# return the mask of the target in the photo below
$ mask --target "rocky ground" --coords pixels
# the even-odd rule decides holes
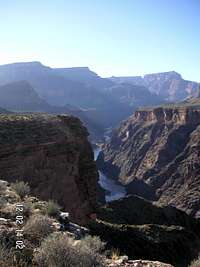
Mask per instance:
[[[155,261],[139,260],[132,261],[127,259],[126,257],[123,257],[113,262],[108,264],[109,267],[173,267],[172,265],[163,263],[161,262]]]
[[[40,239],[45,240],[44,230],[45,232],[46,219],[44,220],[42,225],[35,227],[34,223],[29,224],[33,218],[41,218],[39,216],[47,216],[48,218],[50,232],[46,234],[60,233],[61,223],[55,214],[50,216],[47,210],[48,202],[42,201],[36,197],[28,195],[22,197],[16,189],[14,190],[12,185],[5,181],[0,180],[0,266],[5,267],[22,267],[31,266],[38,267],[36,266],[44,267],[32,261],[37,253],[40,253],[40,247],[41,243]],[[109,257],[102,254],[102,263],[94,266],[109,267],[144,267],[148,266],[155,267],[172,267],[170,265],[159,262],[136,260],[135,261],[129,260],[127,256],[121,256],[113,254]],[[70,222],[70,227],[62,232],[65,237],[74,240],[74,244],[77,244],[89,234],[89,230],[74,223]],[[23,204],[23,223],[21,224],[17,223],[17,217],[19,214],[16,210],[17,204]],[[23,249],[17,252],[17,249],[13,255],[12,253],[17,241],[22,240],[24,245]],[[16,232],[20,230],[24,231],[23,232],[22,236],[17,236]],[[85,267],[91,267],[94,265],[82,265]],[[99,245],[98,241],[95,242],[96,246]],[[69,266],[67,265],[55,265],[58,266]],[[6,250],[1,249],[3,245]],[[59,211],[59,215],[64,213],[62,212]],[[53,265],[44,265],[49,267]],[[59,251],[55,253],[59,253]]]

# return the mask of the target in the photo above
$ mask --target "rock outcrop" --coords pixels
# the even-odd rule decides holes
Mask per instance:
[[[187,267],[190,262],[199,254],[197,250],[199,242],[199,238],[195,234],[180,226],[167,226],[148,224],[150,225],[121,225],[113,224],[102,221],[98,221],[89,228],[92,234],[99,235],[104,241],[105,239],[110,247],[118,248],[121,253],[126,253],[130,258],[135,259],[146,259],[154,261],[158,260],[163,262],[167,262],[177,267]]]
[[[188,265],[199,253],[199,248],[200,236],[199,231],[200,225],[200,221],[173,207],[163,207],[159,206],[136,196],[130,196],[108,203],[99,209],[96,222],[91,224],[90,228],[93,233],[101,236],[101,238],[107,242],[109,246],[119,249],[122,254],[124,253],[132,259],[155,260],[172,264],[177,267],[179,266],[183,267]],[[139,267],[144,265],[135,265]]]
[[[96,209],[96,188],[98,175],[93,157],[93,151],[87,139],[88,134],[86,129],[77,118],[70,116],[57,116],[42,114],[34,114],[4,115],[0,114],[0,176],[10,182],[17,180],[23,180],[28,182],[31,187],[32,193],[44,200],[51,199],[57,200],[62,207],[69,212],[73,220],[81,224],[86,223],[89,216]]]
[[[152,200],[158,200],[160,203],[173,205],[186,211],[193,216],[200,217],[200,121],[200,101],[197,99],[192,99],[177,105],[172,105],[135,111],[135,114],[121,124],[120,128],[114,132],[110,142],[104,146],[103,151],[98,160],[99,167],[112,178],[117,179],[122,183],[126,185],[130,193],[135,193]]]
[[[172,265],[156,261],[140,260],[124,260],[123,257],[117,260],[113,261],[110,264],[108,261],[108,267],[173,267]]]

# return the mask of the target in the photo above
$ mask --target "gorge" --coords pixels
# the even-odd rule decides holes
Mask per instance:
[[[120,83],[100,77],[86,68],[52,69],[37,63],[19,64],[12,66],[3,66],[0,75],[1,112],[0,117],[0,176],[10,183],[22,180],[30,185],[32,196],[40,201],[52,200],[59,204],[63,210],[70,214],[70,219],[73,223],[88,227],[91,234],[99,237],[106,242],[108,250],[116,249],[131,259],[139,259],[165,262],[177,267],[186,267],[198,255],[200,239],[199,233],[200,203],[200,160],[200,102],[199,98],[190,98],[180,103],[168,103],[158,95],[150,93],[144,85],[136,85],[125,82]],[[60,90],[56,98],[48,94],[52,90],[57,94],[54,85],[59,84]],[[171,73],[157,76],[171,79]],[[29,82],[18,80],[24,77]],[[198,84],[193,83],[193,92]],[[186,89],[188,83],[182,82]],[[43,96],[43,85],[46,91]],[[72,81],[67,80],[72,76]]]
[[[126,195],[126,191],[125,187],[121,185],[115,180],[111,179],[99,170],[99,178],[98,183],[103,190],[105,190],[105,201],[108,202],[122,198]],[[96,161],[101,151],[101,150],[99,147],[94,149],[94,160]]]
[[[199,194],[200,190],[199,174],[200,169],[199,154],[200,104],[199,99],[191,99],[179,104],[169,105],[146,109],[140,109],[120,125],[119,129],[114,131],[110,142],[104,145],[102,152],[97,160],[99,168],[106,174],[126,186],[128,193],[137,194],[151,200],[157,201],[161,204],[172,205],[177,207],[196,217],[200,216]]]

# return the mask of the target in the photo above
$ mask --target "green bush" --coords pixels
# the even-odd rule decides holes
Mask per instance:
[[[40,241],[49,235],[49,234],[53,232],[52,223],[51,219],[46,216],[39,214],[37,215],[32,215],[27,221],[24,227],[24,234],[26,235],[27,239],[35,243],[36,242],[42,242]]]
[[[189,266],[190,267],[200,267],[200,256],[199,258],[193,261]]]
[[[83,241],[76,241],[65,234],[61,233],[54,233],[47,238],[42,242],[41,246],[38,251],[34,256],[34,260],[39,267],[84,267],[99,267],[104,266],[102,260],[102,256],[98,255],[89,249],[89,242],[87,246],[79,244]],[[94,243],[91,247],[95,247]]]
[[[57,217],[59,215],[61,207],[55,202],[53,200],[49,200],[47,203],[45,212],[48,216]]]
[[[23,198],[30,193],[30,188],[27,182],[26,184],[24,181],[16,181],[15,183],[11,183],[11,188],[22,198]]]

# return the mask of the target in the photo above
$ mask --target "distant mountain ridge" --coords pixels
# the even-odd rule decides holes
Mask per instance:
[[[126,82],[137,85],[145,86],[146,87],[152,92],[169,101],[180,101],[186,98],[192,96],[196,98],[199,85],[197,82],[184,80],[180,74],[174,71],[170,71],[168,72],[164,72],[144,75],[144,77],[140,76],[118,77],[110,77],[111,81],[119,83]]]
[[[68,103],[68,99],[71,93],[72,94],[71,99],[71,103],[73,100],[73,91],[78,91],[83,85],[78,82],[73,81],[65,79],[65,78],[54,73],[54,70],[41,64],[40,62],[28,62],[24,63],[16,63],[5,65],[0,66],[0,84],[4,84],[17,81],[24,80],[30,83],[31,86],[34,87],[39,96],[46,100],[49,104],[56,105],[64,105]]]
[[[71,80],[85,83],[86,85],[93,86],[98,89],[100,88],[102,89],[107,88],[113,85],[114,84],[110,79],[104,78],[102,78],[92,71],[87,67],[74,67],[70,68],[56,68],[54,69],[55,73],[64,77]]]
[[[52,111],[52,107],[54,107],[54,111],[57,110],[65,109],[70,106],[75,107],[76,111],[83,113],[85,118],[96,123],[101,128],[113,127],[119,124],[121,120],[127,118],[138,106],[142,106],[147,104],[155,104],[163,102],[157,96],[149,93],[148,89],[137,86],[132,86],[125,84],[119,86],[108,79],[99,77],[98,75],[86,67],[68,68],[51,68],[43,65],[39,62],[35,61],[35,62],[14,63],[0,66],[0,85],[4,86],[9,83],[25,81],[34,89],[40,99],[44,101],[41,108],[36,110]],[[36,109],[29,108],[32,110],[30,111],[35,111]]]
[[[54,106],[49,104],[44,100],[40,98],[33,87],[26,81],[17,81],[0,86],[0,113],[4,113],[19,112],[23,113],[26,112],[31,112],[57,114],[71,114],[76,116],[80,118],[87,127],[93,139],[98,140],[103,133],[103,128],[90,118],[87,118],[86,114],[81,110],[76,107],[70,105],[66,105],[62,107],[58,106]]]
[[[41,99],[30,84],[26,81],[16,81],[18,82],[13,82],[5,85],[1,85],[0,88],[0,106],[6,109],[14,111],[23,111],[21,112],[28,111],[43,111],[47,109],[48,109],[49,105],[45,101]]]
[[[132,114],[134,110],[144,106],[152,106],[162,104],[170,100],[184,98],[196,92],[197,83],[189,82],[182,79],[180,75],[175,72],[171,72],[158,74],[151,74],[144,77],[126,77],[107,79],[109,78],[102,78],[92,71],[87,67],[59,68],[51,68],[36,61],[34,62],[25,62],[2,65],[0,67],[0,95],[2,93],[2,99],[0,103],[5,104],[1,107],[17,111],[35,111],[59,113],[72,111],[85,121],[90,122],[103,131],[107,128],[118,126],[120,122]],[[22,93],[26,86],[26,91],[22,97]],[[19,89],[19,85],[23,80],[26,84],[22,83]],[[11,84],[18,82],[19,84],[13,84],[11,89]],[[9,91],[4,94],[5,90]]]

